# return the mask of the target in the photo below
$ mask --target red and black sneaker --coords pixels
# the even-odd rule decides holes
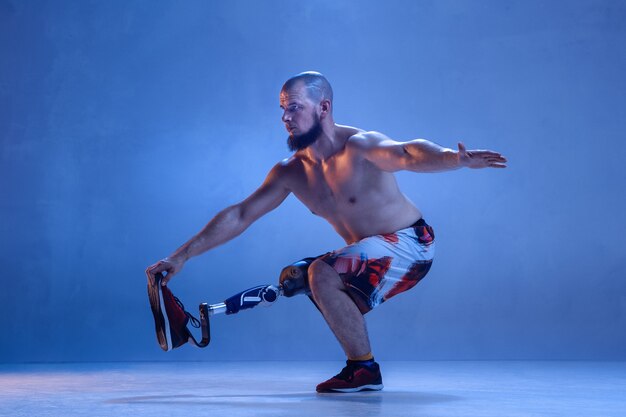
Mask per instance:
[[[183,305],[178,298],[173,295],[168,287],[160,285],[164,275],[157,273],[154,280],[148,278],[148,294],[151,307],[155,322],[155,328],[158,342],[163,350],[168,351],[181,346],[186,343],[192,338],[195,342],[186,325],[191,321],[192,327],[200,327],[200,322],[184,309]]]
[[[371,391],[383,389],[382,377],[378,363],[374,362],[370,365],[364,365],[348,361],[347,364],[339,374],[328,380],[319,384],[316,388],[316,391],[321,393],[328,392],[339,392],[346,393],[362,391]]]

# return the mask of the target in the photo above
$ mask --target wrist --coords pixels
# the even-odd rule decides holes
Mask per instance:
[[[450,164],[451,169],[458,169],[464,167],[465,165],[463,158],[461,156],[461,152],[455,150],[449,149],[448,152],[449,152]]]
[[[188,255],[186,250],[180,250],[183,248],[181,248],[166,258],[166,260],[172,263],[177,264],[183,264],[189,259],[189,255]]]

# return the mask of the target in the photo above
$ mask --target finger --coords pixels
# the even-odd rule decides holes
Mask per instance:
[[[149,285],[154,285],[154,276],[151,274],[150,269],[151,268],[147,268],[145,271],[147,280]]]
[[[168,270],[171,266],[170,264],[162,260],[148,267],[145,272],[150,283],[150,284],[154,285],[155,278],[157,274]]]
[[[162,261],[160,261],[153,265],[154,266],[149,267],[149,271],[152,275],[156,275],[157,273],[165,271],[169,266],[166,262]]]
[[[488,160],[506,161],[506,158],[502,157],[501,155],[487,154],[482,154],[478,156]]]
[[[495,153],[491,153],[487,155],[487,158],[499,161],[500,162],[507,162],[507,159],[503,156],[501,154]]]
[[[485,150],[472,150],[470,151],[476,155],[481,156],[497,157],[501,157],[503,156],[499,153],[491,151]]]
[[[154,269],[154,265],[149,267],[148,267],[145,272],[146,272],[146,275],[149,285],[154,285],[155,283],[155,277],[157,272],[154,272],[153,267]]]
[[[167,273],[161,281],[161,285],[164,286],[166,286],[168,282],[169,282],[171,278],[174,274],[173,272],[169,271],[167,271]]]

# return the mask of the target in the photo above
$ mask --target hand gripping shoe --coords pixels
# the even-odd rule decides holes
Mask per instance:
[[[178,298],[173,295],[169,288],[160,284],[163,277],[162,273],[157,273],[154,280],[148,277],[148,294],[151,307],[155,322],[155,327],[158,343],[165,352],[181,346],[189,341],[199,347],[204,347],[208,345],[210,341],[210,333],[208,325],[208,311],[203,311],[201,304],[200,311],[202,326],[200,321],[185,310],[183,305]],[[198,343],[187,327],[190,322],[193,327],[198,328],[202,327],[202,340]]]

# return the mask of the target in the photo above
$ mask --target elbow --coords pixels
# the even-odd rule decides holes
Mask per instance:
[[[398,156],[399,166],[397,170],[403,170],[414,171],[419,170],[419,166],[420,164],[416,155],[412,154],[408,145],[403,145],[401,148],[402,153]]]
[[[229,218],[233,223],[238,224],[244,224],[246,220],[246,213],[245,208],[241,205],[243,204],[236,204],[234,205],[229,207],[228,212],[229,210]]]
[[[231,220],[236,226],[240,233],[249,227],[255,220],[253,214],[246,208],[244,204],[240,203],[235,205],[234,205],[229,208],[231,212],[230,215]]]
[[[216,223],[232,231],[236,235],[237,235],[244,231],[247,227],[245,219],[245,213],[243,209],[240,204],[236,204],[228,207],[224,209],[217,215],[215,219]]]
[[[423,159],[420,154],[411,153],[409,147],[405,145],[402,148],[403,152],[400,159],[401,163],[401,170],[404,170],[416,172],[422,172],[424,168],[424,163]]]

